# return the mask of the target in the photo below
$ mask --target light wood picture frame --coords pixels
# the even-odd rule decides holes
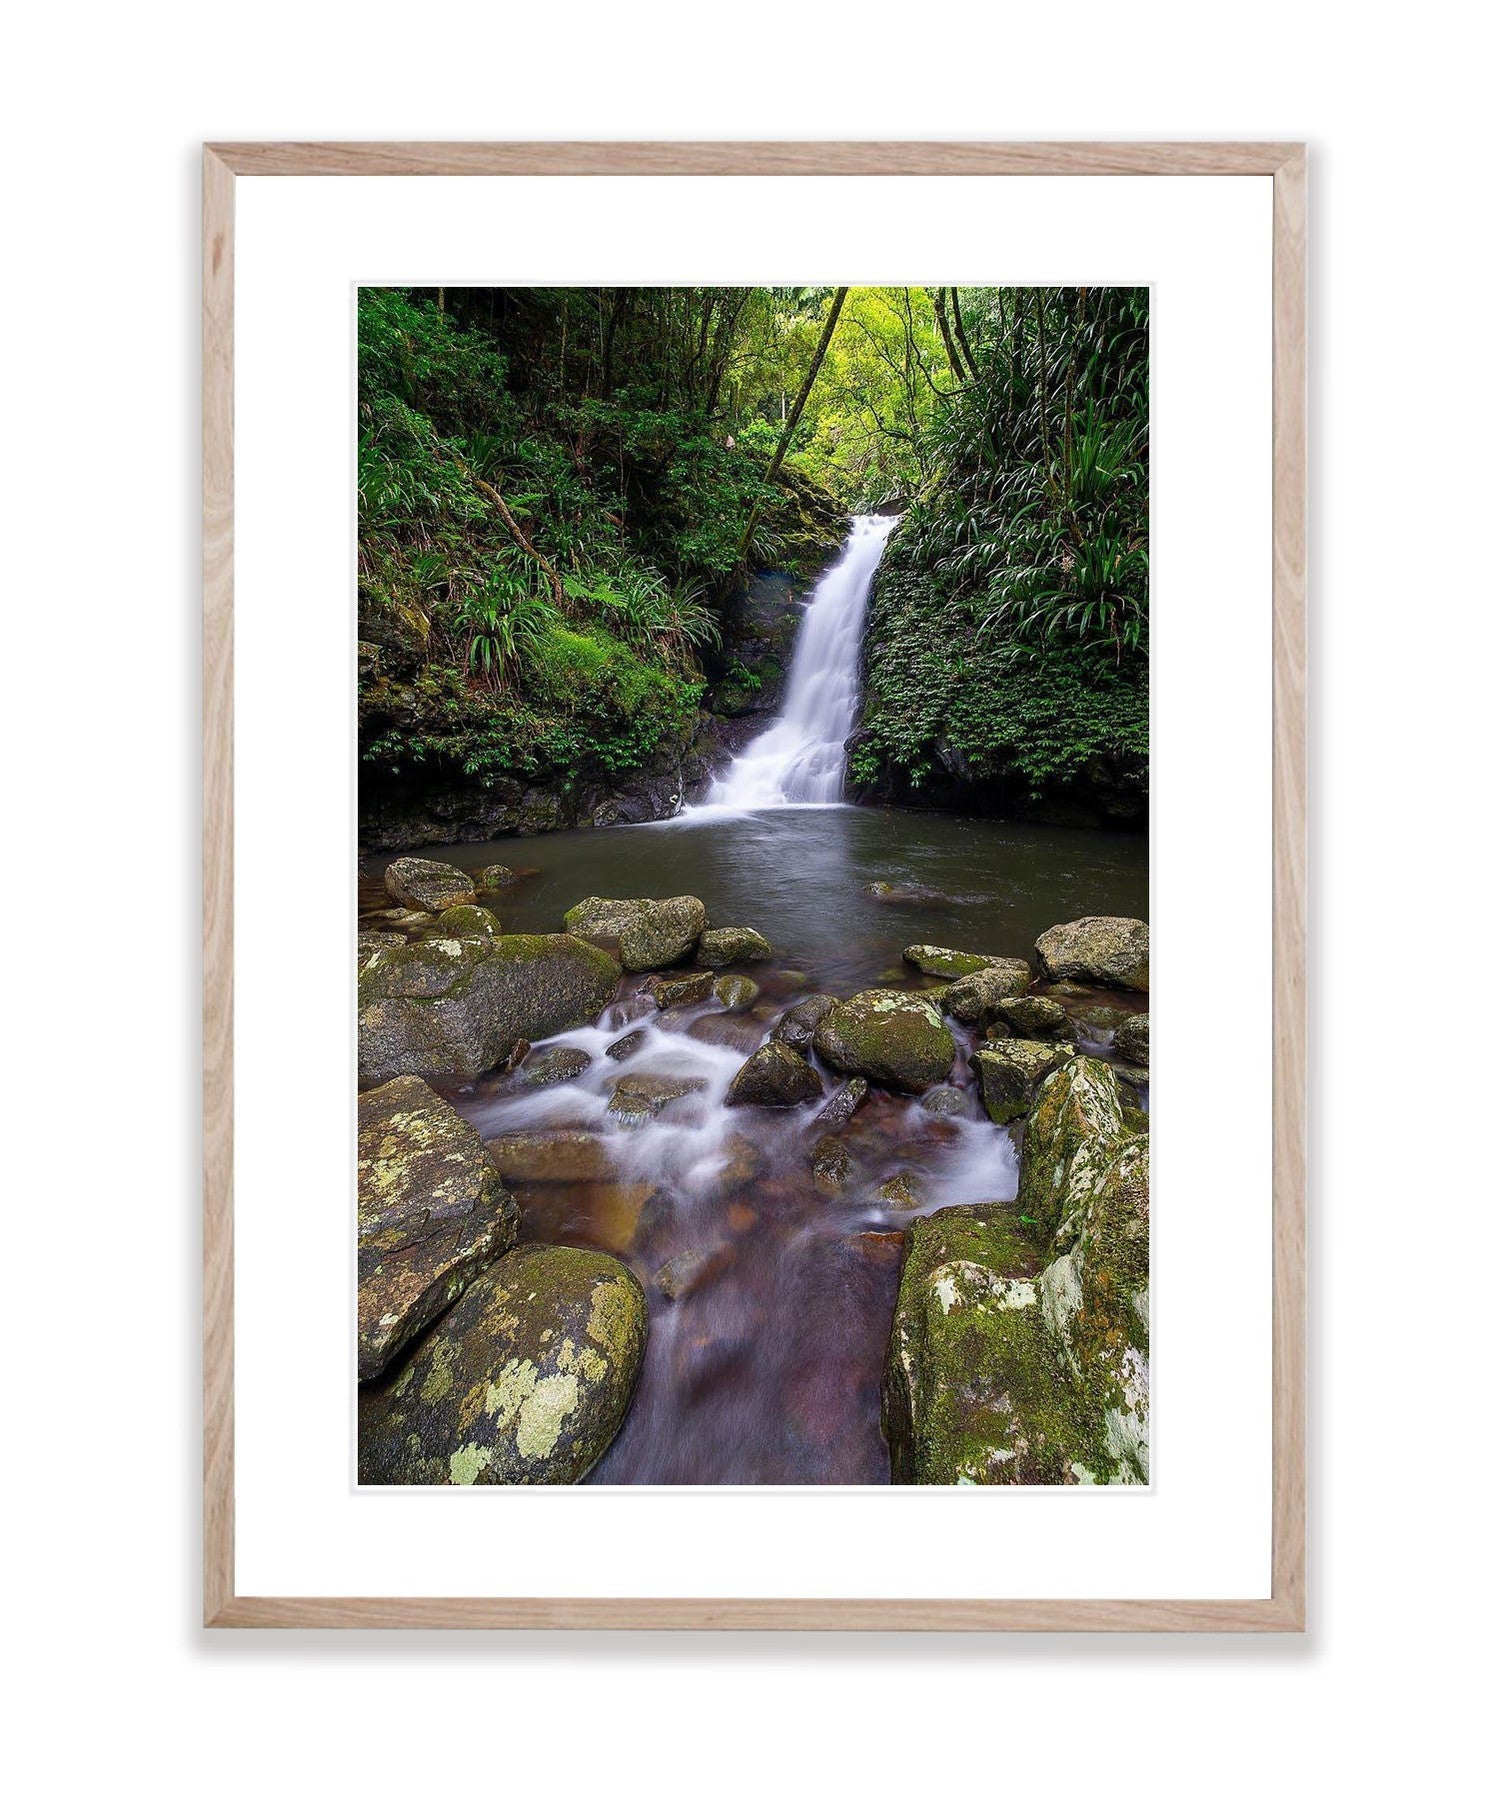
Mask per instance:
[[[207,1627],[1297,1632],[1306,1626],[1306,147],[1297,143],[239,143],[206,145],[203,156],[203,583],[204,956],[203,1436],[204,1436],[203,1615]],[[235,1590],[233,1111],[234,187],[239,176],[1269,176],[1273,182],[1273,1411],[1271,1594],[1266,1599],[1184,1600],[432,1597],[262,1597]]]

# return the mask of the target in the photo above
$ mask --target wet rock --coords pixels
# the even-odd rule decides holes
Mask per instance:
[[[730,1245],[721,1243],[687,1250],[673,1257],[656,1272],[653,1283],[667,1300],[675,1301],[687,1297],[725,1269],[733,1259],[734,1251]]]
[[[876,1267],[887,1268],[898,1264],[903,1253],[905,1238],[903,1231],[871,1231],[859,1232],[849,1239],[851,1248],[863,1259]]]
[[[730,1107],[749,1105],[779,1107],[793,1106],[821,1096],[822,1083],[808,1061],[783,1043],[769,1042],[754,1052],[733,1077],[723,1102]]]
[[[876,1188],[876,1199],[884,1205],[905,1210],[914,1210],[924,1203],[925,1195],[919,1181],[909,1173],[903,1171],[887,1179]]]
[[[1044,973],[1052,980],[1078,980],[1135,991],[1149,991],[1149,926],[1142,920],[1117,917],[1086,917],[1050,928],[1036,940],[1036,951]]]
[[[361,1083],[369,1086],[408,1072],[430,1078],[471,1081],[503,1059],[518,1040],[535,1041],[591,1021],[607,1002],[619,978],[619,966],[601,951],[571,935],[505,935],[494,939],[436,938],[384,951],[366,967],[359,981],[359,1050]]]
[[[918,1093],[950,1076],[955,1046],[934,1005],[921,996],[885,989],[869,989],[834,1005],[815,1032],[814,1045],[820,1057],[842,1072],[860,1074],[881,1085]]]
[[[626,1074],[613,1078],[608,1084],[613,1092],[606,1110],[609,1117],[630,1128],[638,1127],[658,1115],[674,1101],[703,1090],[708,1083],[701,1077],[677,1077],[647,1074]]]
[[[1005,1124],[1023,1116],[1029,1111],[1041,1083],[1060,1061],[1075,1054],[1070,1046],[1005,1038],[976,1052],[970,1062],[978,1077],[984,1106],[991,1120],[998,1124]]]
[[[1012,970],[1024,969],[1025,985],[1029,985],[1031,973],[1028,965],[1015,959],[976,954],[932,945],[916,944],[905,947],[902,958],[923,973],[938,978],[952,980],[988,969]]]
[[[653,976],[643,985],[642,992],[649,994],[660,1009],[706,1002],[713,994],[714,976],[707,970],[671,979]]]
[[[625,1060],[637,1053],[646,1042],[648,1033],[642,1029],[636,1029],[617,1039],[606,1047],[604,1054],[616,1062]]]
[[[1127,1091],[1126,1097],[1131,1104],[1138,1104],[1142,1094],[1148,1090],[1150,1078],[1149,1069],[1130,1063],[1116,1062],[1111,1065],[1116,1078]]]
[[[1003,1000],[995,1004],[989,1024],[990,1035],[997,1037],[1007,1036],[1035,1041],[1069,1041],[1072,1035],[1072,1025],[1067,1011],[1054,1001],[1040,997],[1029,996]]]
[[[626,970],[633,972],[664,968],[684,959],[694,948],[706,926],[706,913],[701,901],[689,895],[662,900],[615,900],[590,897],[568,911],[564,921],[567,931],[616,956]]]
[[[868,1093],[868,1083],[862,1076],[856,1076],[843,1084],[817,1115],[815,1122],[829,1130],[840,1128],[852,1119]]]
[[[499,920],[491,910],[472,904],[465,904],[447,908],[437,917],[434,935],[456,938],[471,937],[485,939],[497,937],[502,934]]]
[[[590,1247],[598,1247],[622,1255],[631,1250],[639,1237],[646,1208],[656,1199],[658,1190],[650,1182],[601,1182],[578,1187],[574,1195],[578,1208],[587,1220],[586,1233]]]
[[[478,871],[475,877],[476,887],[481,891],[495,891],[515,884],[520,878],[516,871],[505,865],[496,863],[488,865]]]
[[[727,1191],[743,1186],[754,1178],[761,1164],[761,1152],[752,1139],[738,1132],[728,1135],[723,1144],[724,1160],[718,1172],[718,1180]]]
[[[740,963],[751,963],[768,960],[774,955],[771,945],[759,932],[749,927],[728,926],[705,930],[698,941],[696,958],[707,967],[718,968]]]
[[[1136,1015],[1125,1008],[1095,1003],[1084,1006],[1071,1008],[1071,1015],[1075,1023],[1083,1025],[1094,1031],[1112,1036],[1126,1021]]]
[[[922,1097],[920,1104],[924,1110],[939,1118],[967,1117],[972,1114],[972,1105],[968,1094],[963,1090],[950,1085],[943,1085],[932,1089]]]
[[[1149,1069],[1149,1015],[1144,1013],[1130,1015],[1115,1031],[1112,1048],[1125,1062]]]
[[[797,1052],[804,1053],[811,1047],[816,1030],[835,1003],[832,997],[814,993],[799,1001],[785,1012],[771,1033],[771,1040],[784,1043]]]
[[[407,940],[398,933],[386,931],[360,931],[357,936],[357,967],[360,972],[376,956],[386,949],[402,947]]]
[[[725,1217],[730,1229],[737,1235],[741,1235],[752,1229],[758,1221],[758,1213],[751,1207],[740,1202],[731,1202],[726,1210]]]
[[[918,884],[893,884],[882,880],[866,885],[863,891],[882,903],[901,906],[924,907],[944,907],[960,904],[956,897],[941,890]]]
[[[523,1244],[492,1265],[423,1340],[396,1376],[362,1392],[359,1415],[359,1480],[365,1484],[562,1484],[580,1481],[611,1442],[626,1414],[644,1351],[647,1325],[645,1294],[629,1269],[610,1255],[572,1248]]]
[[[998,1017],[1001,1004],[1024,993],[1030,981],[1030,969],[1024,962],[1006,961],[955,979],[940,996],[942,1008],[962,1023],[982,1028]]]
[[[374,1378],[411,1339],[459,1297],[483,1268],[515,1243],[519,1211],[474,1129],[418,1078],[406,1075],[361,1095],[358,1111],[358,1372],[361,1382]]]
[[[590,1067],[592,1059],[585,1051],[572,1046],[558,1045],[532,1055],[520,1068],[520,1078],[525,1084],[536,1087],[548,1086],[578,1078]]]
[[[606,1140],[596,1133],[579,1131],[506,1133],[486,1140],[485,1148],[491,1160],[505,1179],[519,1183],[564,1183],[608,1180],[615,1166]]]
[[[396,858],[385,870],[384,883],[387,892],[404,906],[430,913],[440,913],[454,906],[473,904],[476,892],[470,876],[460,869],[441,862],[408,856]]]
[[[814,1181],[819,1190],[828,1194],[839,1194],[846,1190],[853,1178],[854,1166],[850,1152],[836,1136],[826,1134],[818,1140],[814,1149],[811,1166]]]
[[[754,981],[743,975],[723,976],[715,981],[712,989],[713,997],[728,1010],[744,1010],[750,1007],[759,996],[760,989]]]

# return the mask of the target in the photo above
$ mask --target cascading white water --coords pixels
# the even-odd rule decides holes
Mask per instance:
[[[869,591],[887,539],[897,520],[893,516],[856,516],[841,558],[816,585],[798,636],[782,710],[773,724],[752,742],[711,787],[704,803],[707,807],[740,810],[839,802],[844,786],[844,743],[852,730],[857,712],[860,650]]]

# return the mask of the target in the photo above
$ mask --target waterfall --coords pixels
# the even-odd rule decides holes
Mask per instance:
[[[853,728],[857,711],[859,661],[868,594],[888,536],[897,521],[893,516],[856,516],[839,561],[818,581],[799,632],[781,713],[731,764],[706,795],[705,806],[742,811],[793,805],[835,804],[842,799],[845,768],[844,745]]]

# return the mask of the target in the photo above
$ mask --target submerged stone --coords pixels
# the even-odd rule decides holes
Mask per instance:
[[[364,1484],[565,1484],[582,1480],[611,1442],[624,1418],[642,1359],[647,1327],[645,1296],[635,1276],[616,1258],[593,1250],[527,1244],[496,1261],[418,1345],[402,1369],[361,1393],[359,1416],[359,1480]]]
[[[1105,916],[1083,918],[1050,928],[1036,940],[1036,952],[1046,975],[1053,980],[1077,980],[1143,992],[1149,987],[1149,925],[1138,919]]]
[[[904,1210],[914,1210],[924,1203],[925,1195],[920,1183],[911,1173],[903,1171],[885,1180],[876,1188],[876,1197],[881,1204]]]
[[[673,1257],[656,1272],[653,1283],[667,1300],[675,1301],[686,1297],[709,1281],[732,1261],[734,1252],[730,1245],[721,1243],[687,1250]]]
[[[475,890],[470,876],[460,869],[444,863],[423,858],[407,856],[395,859],[385,870],[384,883],[387,892],[404,906],[430,913],[440,913],[451,907],[472,904],[475,898]]]
[[[963,1090],[951,1085],[942,1085],[932,1089],[923,1096],[920,1102],[923,1109],[935,1116],[944,1118],[963,1117],[970,1115],[973,1109],[968,1094]]]
[[[706,928],[706,913],[701,901],[689,895],[662,900],[615,900],[590,897],[568,911],[564,921],[567,930],[616,956],[626,970],[634,972],[667,967],[687,957]]]
[[[854,1170],[853,1160],[848,1150],[837,1137],[829,1134],[820,1138],[814,1149],[811,1165],[814,1182],[821,1191],[830,1194],[840,1194],[849,1186]]]
[[[374,1379],[406,1344],[451,1304],[486,1264],[512,1246],[518,1228],[518,1209],[474,1129],[417,1077],[406,1075],[361,1095],[358,1110],[358,1371],[360,1380]]]
[[[869,989],[834,1005],[818,1027],[814,1037],[815,1048],[825,1061],[842,1072],[859,1074],[876,1083],[915,1094],[946,1079],[952,1070],[955,1046],[935,1007],[922,996],[886,989]]]
[[[486,1140],[485,1147],[490,1159],[505,1178],[520,1183],[564,1183],[608,1180],[615,1166],[606,1139],[596,1133],[580,1131],[506,1133]]]

